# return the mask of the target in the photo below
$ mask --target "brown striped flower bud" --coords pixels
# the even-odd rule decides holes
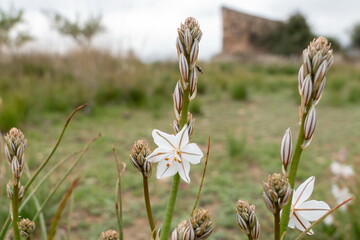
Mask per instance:
[[[184,42],[184,32],[183,28],[184,30],[184,26],[185,25],[181,24],[181,27],[177,29],[178,34],[178,38],[181,43],[183,44]],[[184,54],[186,53],[184,52],[183,52]]]
[[[20,233],[23,238],[28,239],[30,236],[34,231],[36,226],[34,222],[28,219],[21,219],[21,221],[19,223],[19,227]]]
[[[101,233],[101,234],[98,240],[119,240],[119,233],[117,231],[113,230],[108,230],[106,231]]]
[[[324,77],[323,80],[322,80],[320,85],[318,89],[317,87],[317,91],[316,89],[313,105],[315,105],[315,107],[320,100],[322,95],[322,93],[326,83],[326,77]]]
[[[312,97],[313,90],[313,86],[310,74],[308,75],[307,75],[303,83],[302,89],[301,91],[302,107],[305,108],[309,104],[310,100]]]
[[[197,64],[199,51],[199,43],[197,39],[195,39],[190,52],[190,65],[191,65],[190,69],[193,69],[196,64]]]
[[[191,138],[193,134],[194,130],[195,120],[190,112],[188,112],[187,119],[187,123],[186,123],[188,127],[188,132],[189,138]],[[175,132],[176,133],[180,132],[179,123],[179,121],[178,120],[174,120],[172,126]]]
[[[182,79],[182,85],[183,89],[187,89],[187,85],[189,72],[189,68],[187,60],[184,54],[180,54],[179,61],[179,67]]]
[[[316,111],[314,106],[312,106],[309,111],[306,117],[304,125],[304,139],[306,140],[310,140],[312,137],[314,133],[316,125]]]
[[[285,175],[275,173],[271,175],[268,178],[267,182],[263,182],[263,198],[267,207],[272,213],[277,213],[275,212],[279,211],[286,205],[290,198],[292,191],[288,179]]]
[[[292,159],[293,146],[292,139],[291,129],[289,128],[288,128],[285,133],[282,139],[280,151],[280,155],[282,163],[283,168],[286,172],[287,170],[287,168],[290,163]]]
[[[171,240],[181,240],[180,235],[180,233],[179,233],[177,228],[175,228],[172,233],[171,236]]]
[[[19,187],[18,199],[21,200],[22,200],[23,196],[24,196],[24,192],[25,188],[22,186]]]
[[[316,72],[314,76],[314,85],[316,89],[321,83],[321,82],[323,79],[327,71],[327,62],[325,59],[320,65]]]
[[[255,240],[259,239],[260,233],[260,224],[256,216],[255,209],[255,205],[251,205],[247,202],[239,199],[236,205],[236,212],[237,222],[239,226],[241,231],[245,234],[249,236],[249,235]]]
[[[302,88],[305,76],[304,73],[304,68],[302,64],[301,66],[298,73],[298,87],[299,93],[301,96],[302,92]]]
[[[8,198],[12,199],[14,194],[14,186],[11,181],[9,181],[6,186],[6,189]]]
[[[318,71],[317,70],[322,60],[322,56],[320,52],[316,52],[316,53],[312,59],[312,64],[314,71]]]
[[[191,101],[196,97],[197,89],[197,85],[198,77],[197,70],[193,69],[190,74],[189,89],[189,94],[190,92],[189,97],[190,95],[189,100]]]
[[[303,62],[305,76],[312,73],[312,68],[311,59],[308,51],[307,50],[306,48],[303,52],[303,58],[304,64]]]
[[[191,50],[193,42],[193,39],[189,28],[186,28],[184,34],[184,43],[187,54],[189,54]]]
[[[175,87],[174,94],[173,93],[174,110],[177,119],[181,118],[180,117],[182,108],[183,108],[183,91],[180,80],[178,81]]]
[[[177,54],[179,58],[180,54],[184,54],[185,53],[184,50],[183,46],[179,38],[180,37],[177,37],[176,42]]]
[[[149,177],[151,174],[151,163],[150,163],[146,161],[146,157],[151,153],[151,148],[150,150],[149,145],[146,141],[142,140],[137,140],[133,145],[132,150],[130,156],[130,160],[133,166],[141,172],[142,172],[145,177]]]
[[[183,240],[194,240],[196,239],[195,232],[190,222],[187,227],[184,231],[183,238]]]

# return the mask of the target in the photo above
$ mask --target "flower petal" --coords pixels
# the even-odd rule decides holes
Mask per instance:
[[[173,152],[168,150],[168,149],[161,148],[157,148],[148,156],[147,156],[146,160],[150,162],[158,162],[166,158],[170,158],[173,153]]]
[[[189,170],[190,172],[190,163],[186,161],[182,161],[181,165],[180,163],[179,166],[179,174],[180,176],[185,182],[190,183]]]
[[[175,139],[176,137],[176,145],[177,143],[176,147],[178,147],[180,149],[189,143],[188,128],[187,124],[186,126],[185,124],[184,126],[180,132],[176,134]]]
[[[292,204],[295,208],[308,199],[311,195],[313,191],[315,178],[313,175],[312,177],[310,177],[295,190],[294,195],[292,200]]]
[[[295,210],[298,214],[310,221],[316,221],[324,215],[330,210],[330,208],[328,204],[322,201],[310,200],[312,201],[308,201],[304,202],[298,206]]]
[[[173,135],[168,134],[156,129],[155,128],[152,132],[152,134],[154,141],[160,148],[169,149],[175,149],[178,144],[176,141],[176,137]]]
[[[157,179],[167,177],[175,175],[178,171],[179,170],[179,166],[178,162],[174,162],[170,165],[168,165],[169,162],[164,160],[159,162],[157,168]]]
[[[311,225],[309,221],[304,218],[300,215],[295,212],[294,213],[293,218],[296,229],[297,228],[302,231],[304,231]],[[311,230],[306,234],[311,235],[312,235],[315,233]]]
[[[192,143],[190,144],[188,144],[181,149],[181,155],[182,159],[189,162],[193,164],[198,164],[203,156],[203,153],[197,145],[198,144]]]

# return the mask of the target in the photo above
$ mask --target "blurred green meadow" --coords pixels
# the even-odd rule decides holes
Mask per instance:
[[[64,157],[81,148],[100,132],[103,136],[95,142],[67,181],[46,206],[45,219],[49,223],[65,190],[73,178],[81,177],[80,185],[75,192],[71,211],[67,208],[58,231],[59,239],[96,239],[101,232],[109,228],[116,228],[116,218],[114,206],[116,175],[112,146],[116,147],[120,160],[128,164],[122,180],[125,230],[125,239],[148,239],[149,232],[142,194],[142,176],[132,167],[128,158],[133,142],[139,139],[147,139],[155,149],[150,132],[155,128],[172,133],[171,123],[174,119],[172,105],[172,92],[179,77],[178,64],[174,62],[143,63],[133,55],[115,56],[103,51],[86,49],[72,51],[64,55],[46,54],[14,54],[0,57],[0,128],[3,133],[15,126],[20,128],[28,138],[27,159],[31,172],[35,170],[52,149],[69,113],[80,104],[89,103],[88,107],[72,120],[58,151],[50,163],[49,169]],[[262,229],[263,240],[272,232],[272,217],[262,200],[262,183],[270,173],[281,171],[279,153],[281,139],[286,129],[292,127],[294,142],[298,131],[298,107],[300,100],[297,84],[297,73],[301,59],[285,63],[206,62],[200,63],[204,73],[199,76],[198,96],[189,108],[196,118],[195,131],[192,141],[198,143],[205,153],[207,146],[207,138],[211,137],[210,158],[200,205],[210,210],[215,224],[214,234],[209,239],[226,240],[241,239],[235,216],[235,204],[238,199],[244,199],[256,205]],[[335,62],[327,77],[327,84],[321,101],[317,109],[318,122],[312,144],[303,154],[298,177],[299,182],[316,175],[316,183],[312,199],[323,200],[333,207],[336,203],[330,191],[332,182],[329,167],[339,149],[345,148],[348,152],[347,163],[353,165],[357,174],[360,161],[360,65],[344,62]],[[191,168],[191,184],[181,183],[175,211],[173,226],[189,215],[197,192],[204,162]],[[155,218],[160,222],[163,218],[167,197],[171,184],[171,179],[157,180],[154,173],[150,181],[150,190]],[[10,168],[1,154],[0,226],[10,209],[5,190]],[[71,159],[48,180],[37,196],[41,203],[49,191],[71,164]],[[315,228],[317,239],[353,239],[331,237],[327,226],[323,224]],[[20,215],[29,218],[36,213],[31,203]],[[348,231],[350,222],[345,221],[339,231]],[[289,234],[296,236],[297,230],[292,230]],[[67,230],[71,237],[67,238]]]

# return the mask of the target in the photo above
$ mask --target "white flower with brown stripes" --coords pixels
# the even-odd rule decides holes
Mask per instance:
[[[190,172],[190,164],[198,164],[203,156],[203,154],[199,147],[194,143],[189,143],[189,139],[187,125],[185,125],[181,131],[175,135],[168,134],[156,129],[153,130],[152,134],[154,141],[158,146],[147,158],[147,161],[152,162],[158,162],[157,171],[157,178],[162,178],[172,176],[178,173],[185,182],[190,183],[189,170]]]
[[[330,208],[328,204],[322,201],[318,201],[314,200],[306,201],[311,195],[313,191],[315,178],[316,177],[312,176],[303,183],[295,190],[292,200],[291,213],[289,222],[288,226],[291,228],[297,228],[302,231],[305,231],[311,225],[310,221],[315,221],[320,218],[330,210]],[[314,233],[311,229],[308,233],[309,235],[313,235]]]

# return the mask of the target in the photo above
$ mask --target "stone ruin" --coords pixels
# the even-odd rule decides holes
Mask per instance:
[[[261,36],[275,30],[283,22],[268,19],[252,15],[237,11],[224,7],[222,7],[223,35],[222,52],[216,58],[226,59],[231,58],[240,58],[244,57],[248,58],[255,55],[260,55],[267,54],[266,50],[263,49],[259,46],[254,44],[259,38]]]

